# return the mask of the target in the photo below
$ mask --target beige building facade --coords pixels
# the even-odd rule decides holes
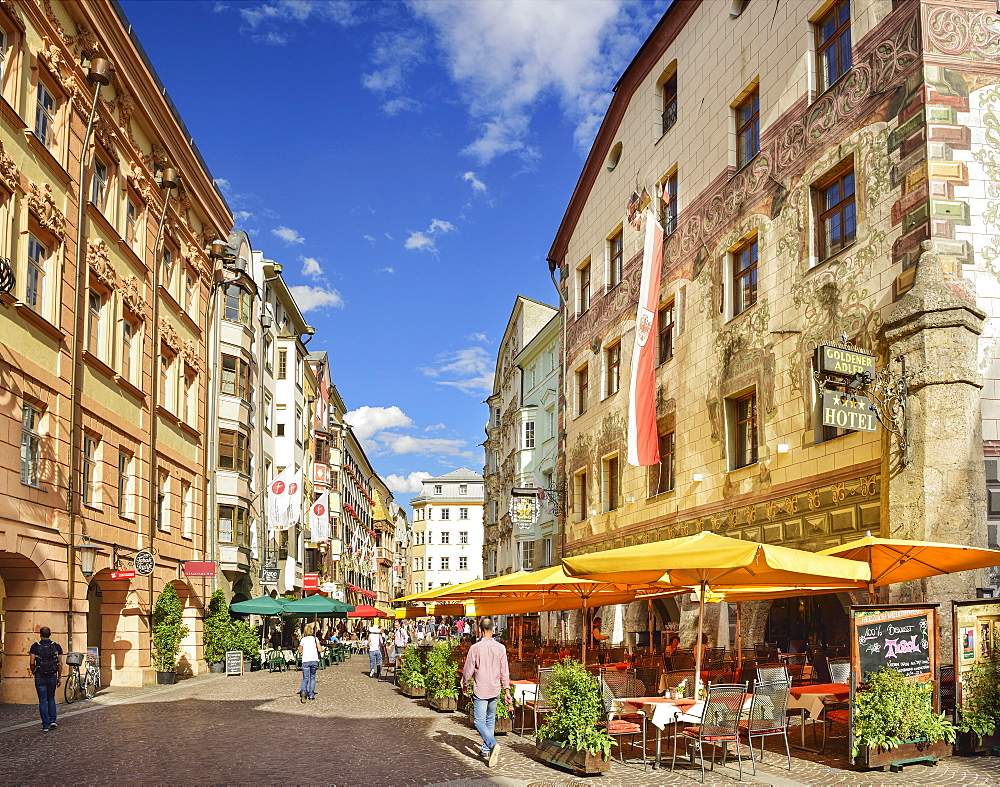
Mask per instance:
[[[781,4],[689,2],[673,4],[622,76],[548,257],[562,287],[561,477],[568,494],[562,550],[574,554],[707,531],[815,550],[871,533],[875,535],[996,545],[986,484],[996,485],[997,425],[997,164],[1000,148],[993,130],[1000,104],[1000,56],[983,45],[995,4],[870,0]],[[626,439],[631,362],[644,235],[629,220],[650,204],[665,233],[656,343],[656,411],[661,463],[649,468],[628,465]],[[821,425],[823,390],[814,376],[816,349],[846,338],[888,372],[880,397],[905,374],[905,433],[852,431]],[[761,605],[747,617],[750,638],[846,642],[846,596]],[[989,572],[972,572],[888,590],[893,599],[940,601],[975,597],[976,588],[998,584]],[[656,607],[657,626],[683,614],[671,601]],[[645,606],[626,616],[626,632],[646,629]],[[843,393],[843,380],[830,379],[828,391]]]
[[[231,214],[116,5],[110,2],[10,2],[0,5],[0,46],[3,52],[0,86],[0,257],[9,258],[16,282],[0,299],[0,444],[6,460],[0,463],[0,596],[3,650],[0,701],[29,701],[35,696],[27,670],[27,650],[44,624],[67,650],[99,649],[103,681],[134,686],[152,681],[149,633],[152,600],[167,583],[176,584],[191,632],[182,647],[180,670],[199,672],[200,618],[209,579],[184,577],[183,563],[207,558],[204,538],[208,306],[215,269],[206,248],[232,226]],[[139,568],[131,560],[140,549],[154,557],[150,575],[113,579],[112,571]],[[99,548],[92,572],[83,573],[83,553]],[[93,108],[93,134],[82,148]]]

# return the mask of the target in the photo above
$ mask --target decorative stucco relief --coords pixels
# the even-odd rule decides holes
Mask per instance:
[[[29,210],[34,214],[40,226],[50,232],[61,240],[64,236],[65,226],[65,217],[56,205],[51,185],[46,183],[41,186],[31,181],[27,195],[27,202]]]
[[[102,239],[95,240],[88,240],[86,255],[87,264],[97,277],[99,281],[113,290],[117,285],[117,275],[114,267],[110,260],[109,248]]]
[[[17,189],[20,179],[20,172],[13,158],[8,155],[5,150],[2,141],[0,141],[0,182],[12,193]]]
[[[133,274],[122,279],[120,285],[120,291],[126,307],[137,317],[144,318],[146,310],[146,302],[142,296],[143,286]]]
[[[993,11],[964,8],[940,7],[928,10],[926,29],[928,42],[932,51],[943,54],[979,60],[988,60],[996,62],[1000,54],[1000,17]]]
[[[173,350],[179,353],[182,348],[181,341],[173,325],[165,317],[160,317],[158,325],[161,341]]]

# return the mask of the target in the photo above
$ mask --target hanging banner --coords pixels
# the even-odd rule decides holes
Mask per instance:
[[[635,328],[635,336],[631,364],[631,382],[629,394],[628,427],[628,463],[634,466],[652,466],[660,462],[656,416],[656,387],[655,382],[657,319],[663,251],[663,230],[650,207],[646,212],[646,224],[641,281]]]
[[[312,505],[310,515],[310,525],[313,542],[323,542],[329,540],[330,536],[329,497],[329,492],[326,492],[317,499]]]
[[[299,521],[301,513],[301,479],[300,474],[294,472],[292,466],[288,466],[269,484],[268,493],[268,525],[271,532],[288,530],[295,523]]]

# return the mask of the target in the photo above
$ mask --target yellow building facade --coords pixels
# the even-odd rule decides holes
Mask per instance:
[[[123,17],[113,2],[23,2],[0,3],[0,45],[3,51],[0,95],[0,257],[9,258],[15,283],[0,299],[0,511],[0,591],[3,649],[0,701],[28,701],[35,696],[27,670],[27,652],[40,626],[48,626],[66,650],[99,649],[103,682],[137,686],[152,681],[149,633],[152,601],[167,583],[176,583],[191,630],[182,648],[180,670],[199,671],[200,611],[207,598],[205,579],[184,578],[183,563],[205,559],[204,531],[207,313],[214,272],[205,248],[231,228],[231,214]],[[153,557],[150,575],[113,575],[149,566],[132,560],[140,550]],[[93,109],[92,134],[83,148]]]

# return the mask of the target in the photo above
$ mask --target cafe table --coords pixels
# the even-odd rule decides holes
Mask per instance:
[[[842,683],[828,683],[791,687],[787,710],[799,710],[801,717],[800,727],[801,733],[801,748],[806,749],[805,742],[805,720],[807,715],[815,721],[822,712],[826,702],[842,702],[847,701],[850,695],[849,685]]]
[[[523,705],[526,701],[535,699],[537,688],[537,681],[533,680],[510,680],[510,689],[513,701],[515,705]]]

